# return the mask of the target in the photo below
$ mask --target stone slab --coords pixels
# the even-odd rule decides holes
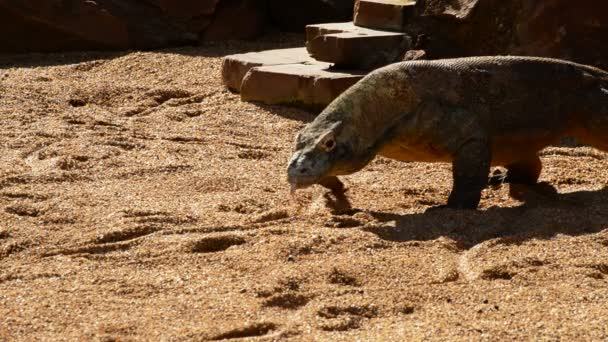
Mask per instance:
[[[402,35],[402,33],[396,32],[389,32],[380,30],[376,30],[363,27],[357,26],[352,22],[337,22],[335,23],[330,23],[312,24],[306,26],[306,41],[309,42],[320,36],[335,33],[356,33],[362,35],[372,36],[381,35],[394,35],[392,36]]]
[[[413,15],[415,2],[410,0],[358,0],[355,5],[354,14],[354,25],[376,29],[387,30],[402,31],[409,18]]]
[[[227,56],[223,59],[222,68],[222,75],[223,83],[229,88],[235,91],[239,92],[241,88],[241,84],[245,76],[250,69],[255,67],[287,64],[308,63],[315,63],[314,59],[312,59],[306,49],[303,46],[302,48],[280,49],[232,55]]]
[[[246,101],[254,101],[269,104],[288,104],[320,109],[327,105],[343,92],[363,77],[366,72],[329,69],[329,64],[323,63],[314,63],[312,64],[290,64],[256,67],[249,70],[242,83],[241,90],[241,98]]]
[[[368,70],[398,61],[401,55],[411,46],[411,39],[405,33],[376,30],[356,26],[352,23],[333,23],[329,24],[307,25],[307,48],[312,57],[317,60],[334,64],[341,67]]]

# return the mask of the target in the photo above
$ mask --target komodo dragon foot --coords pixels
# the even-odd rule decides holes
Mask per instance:
[[[540,158],[537,156],[531,156],[505,166],[507,170],[505,173],[498,170],[495,170],[488,180],[488,185],[493,186],[498,186],[505,183],[529,185],[532,186],[537,184],[542,168],[542,164]]]

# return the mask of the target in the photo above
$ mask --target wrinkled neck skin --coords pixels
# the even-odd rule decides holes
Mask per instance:
[[[349,89],[328,106],[313,123],[314,126],[327,127],[332,123],[341,122],[337,138],[338,143],[345,143],[349,145],[351,155],[344,156],[348,163],[337,162],[332,174],[337,175],[353,173],[361,169],[372,160],[385,143],[389,142],[392,137],[391,132],[397,123],[403,123],[410,115],[414,115],[415,110],[419,103],[412,88],[408,84],[406,70],[391,65],[378,70],[369,75]]]

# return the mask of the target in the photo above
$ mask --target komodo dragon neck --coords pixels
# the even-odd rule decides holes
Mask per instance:
[[[340,136],[349,141],[355,142],[352,147],[355,153],[376,152],[382,143],[381,139],[384,139],[395,124],[414,112],[419,103],[417,95],[409,85],[406,79],[407,75],[404,69],[388,66],[378,70],[350,88],[331,104],[326,109],[319,118],[324,124],[341,121],[342,125]]]

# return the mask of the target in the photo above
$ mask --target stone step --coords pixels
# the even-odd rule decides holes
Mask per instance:
[[[306,49],[302,48],[271,50],[226,56],[223,61],[222,68],[222,78],[225,85],[229,88],[241,93],[241,98],[246,101],[256,101],[271,104],[296,104],[314,108],[324,107],[345,90],[364,76],[367,72],[361,71],[334,70],[329,63],[319,62],[311,58]]]
[[[330,64],[318,62],[314,63],[304,63],[264,66],[251,68],[244,78],[241,87],[241,98],[246,101],[255,101],[270,104],[286,104],[303,106],[310,108],[321,109],[327,105],[343,92],[363,77],[366,72],[359,71],[337,70],[330,69]]]
[[[403,52],[407,50],[411,44],[411,39],[405,33],[376,30],[356,26],[351,22],[346,23],[337,23],[308,25],[306,30],[307,44],[308,51],[315,60],[332,63],[340,67],[367,70],[375,68],[398,61]]]
[[[300,48],[280,49],[255,52],[226,56],[223,60],[222,67],[222,78],[225,85],[234,91],[239,92],[241,87],[242,81],[245,76],[250,69],[256,67],[288,64],[309,63],[317,62],[311,58],[305,47]]]
[[[358,26],[369,28],[384,30],[402,31],[407,21],[413,14],[415,5],[415,1],[409,0],[357,0],[355,4],[354,13],[354,24]]]

